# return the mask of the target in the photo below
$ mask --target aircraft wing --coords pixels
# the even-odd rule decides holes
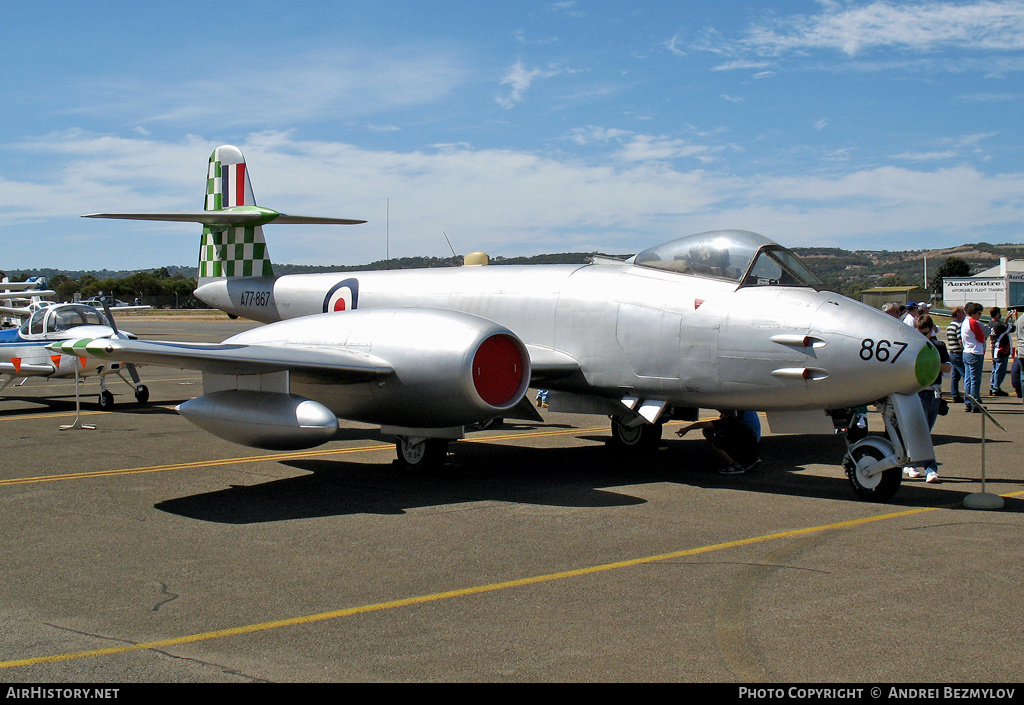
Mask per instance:
[[[365,381],[393,374],[393,367],[383,359],[366,353],[337,347],[227,344],[212,344],[129,340],[104,338],[99,339],[67,340],[47,346],[51,351],[64,354],[197,370],[221,374],[240,375],[287,371],[304,373],[337,383],[351,383]]]
[[[56,291],[47,289],[35,289],[27,288],[9,289],[9,284],[0,284],[0,298],[6,299],[11,298],[22,300],[29,300],[33,297],[48,297],[56,295]]]
[[[39,282],[5,282],[0,282],[0,295],[15,292],[24,292],[23,295],[51,295],[55,293],[54,291],[43,289],[39,287]]]
[[[22,307],[0,305],[0,315],[19,317],[27,316],[31,315],[32,311],[28,306]]]
[[[223,210],[219,211],[201,211],[174,213],[102,213],[86,214],[81,217],[93,218],[183,222],[191,222],[216,226],[235,226],[269,222],[287,224],[363,224],[366,220],[275,214],[256,210],[234,211]]]

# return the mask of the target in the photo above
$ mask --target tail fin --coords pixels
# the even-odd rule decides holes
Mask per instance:
[[[256,205],[244,158],[240,150],[233,146],[225,145],[215,149],[209,160],[206,195],[203,211],[180,213],[93,213],[82,217],[200,223],[204,225],[199,258],[199,285],[212,278],[252,277],[273,276],[273,270],[267,252],[262,226],[271,222],[283,224],[362,224],[364,220],[309,216],[289,215]]]
[[[262,225],[216,225],[208,224],[203,227],[199,259],[199,280],[227,277],[273,276],[273,269],[267,250]],[[244,158],[240,150],[234,146],[226,145],[215,149],[209,160],[205,211],[220,211],[241,206],[256,206]]]
[[[252,206],[256,205],[244,158],[239,149],[233,146],[225,145],[215,149],[210,158],[209,163],[205,211],[216,211],[231,207],[247,205]]]

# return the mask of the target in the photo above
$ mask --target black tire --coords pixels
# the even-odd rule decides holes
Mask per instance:
[[[114,405],[114,398],[112,393],[107,390],[103,390],[98,397],[98,401],[100,409],[106,411],[111,410]]]
[[[645,423],[639,426],[629,427],[623,423],[623,417],[615,416],[611,419],[612,446],[621,450],[632,450],[647,451],[655,449],[659,446],[662,436],[663,424],[658,423],[654,424]]]
[[[858,472],[856,462],[865,457],[869,457],[875,460],[880,460],[885,457],[882,451],[870,445],[864,445],[852,450],[853,462],[848,455],[844,460],[844,467],[848,478],[854,491],[861,500],[880,503],[888,501],[900,487],[902,480],[902,469],[898,467],[889,469],[871,477],[865,477]]]
[[[427,471],[439,469],[443,466],[447,457],[448,443],[447,439],[425,439],[411,443],[400,437],[396,441],[396,451],[399,464],[406,471]]]
[[[149,399],[149,391],[147,386],[143,385],[139,385],[135,391],[135,397],[138,403],[143,404],[147,403]]]

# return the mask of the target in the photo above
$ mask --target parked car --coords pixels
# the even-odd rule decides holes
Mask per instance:
[[[133,304],[119,300],[111,296],[103,296],[99,297],[94,297],[80,301],[80,303],[93,306],[102,309],[104,301],[106,305],[111,308],[132,306]]]

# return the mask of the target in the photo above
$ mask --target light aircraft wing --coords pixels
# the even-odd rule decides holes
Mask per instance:
[[[31,314],[33,310],[26,306],[24,307],[8,306],[0,305],[0,315],[20,317],[32,315]]]
[[[363,224],[365,220],[279,214],[274,217],[272,212],[253,210],[235,211],[222,210],[218,211],[202,211],[175,213],[100,213],[88,214],[81,217],[95,218],[177,222],[193,222],[206,225],[237,226],[260,222],[269,222],[285,224]]]
[[[111,339],[65,340],[46,347],[52,351],[69,355],[84,356],[142,364],[152,364],[224,374],[239,375],[286,371],[303,373],[337,383],[356,383],[392,374],[394,370],[390,364],[381,358],[366,353],[336,347],[227,344],[211,344]]]
[[[0,295],[12,292],[27,292],[27,295],[51,295],[56,292],[39,288],[39,282],[29,282],[25,281],[19,282],[0,282]]]
[[[56,295],[56,291],[47,289],[32,289],[28,288],[8,289],[9,284],[0,284],[0,298],[13,298],[25,300],[29,300],[33,297],[47,297]]]

